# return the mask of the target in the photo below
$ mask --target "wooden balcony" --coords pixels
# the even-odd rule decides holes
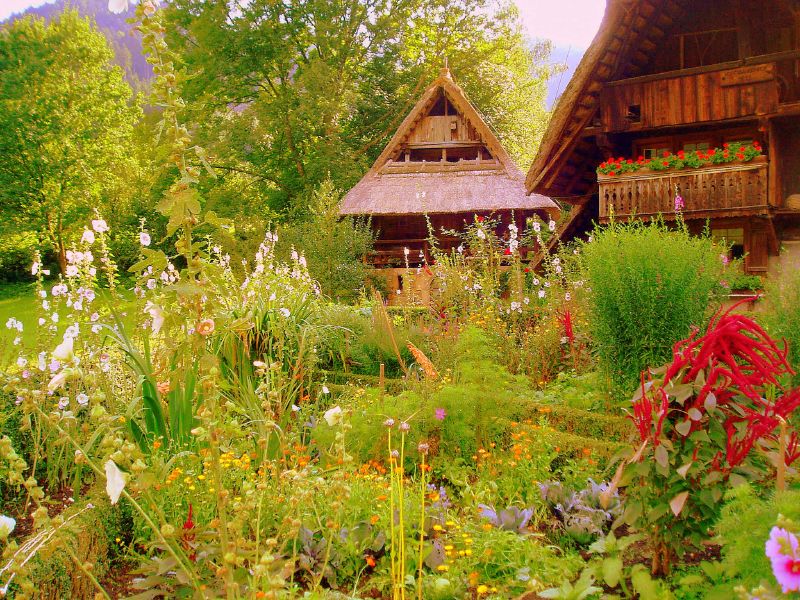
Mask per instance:
[[[769,207],[768,194],[768,164],[766,156],[760,156],[750,162],[714,165],[693,169],[658,171],[640,171],[616,176],[598,175],[599,193],[599,216],[601,222],[607,222],[613,213],[614,218],[623,220],[635,216],[647,219],[662,214],[667,220],[675,217],[674,201],[676,192],[682,196],[685,206],[682,212],[686,219],[729,217],[767,213]]]

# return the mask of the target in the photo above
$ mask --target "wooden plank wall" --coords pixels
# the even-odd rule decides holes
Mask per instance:
[[[431,142],[456,141],[478,141],[479,137],[475,129],[461,115],[452,115],[450,116],[430,116],[423,118],[417,126],[412,132],[407,141],[410,143]],[[452,129],[452,123],[455,123],[456,128]]]
[[[674,213],[674,201],[676,190],[683,197],[685,204],[684,215],[690,218],[693,214],[714,215],[739,215],[763,212],[767,206],[767,163],[698,169],[691,172],[682,171],[651,176],[622,177],[616,179],[600,178],[600,220],[607,220],[613,211],[615,217],[670,215]]]
[[[774,113],[778,106],[778,86],[775,76],[774,63],[756,66],[714,71],[683,76],[608,85],[604,90],[601,112],[603,127],[606,132],[637,130],[659,127],[723,120]],[[636,122],[628,118],[629,106],[640,106],[640,120]]]

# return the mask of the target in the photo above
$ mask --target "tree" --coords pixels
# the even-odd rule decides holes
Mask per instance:
[[[530,46],[523,35],[517,8],[507,0],[255,0],[245,4],[191,0],[175,0],[166,7],[172,46],[181,52],[187,71],[183,95],[196,110],[195,121],[203,123],[206,136],[202,143],[217,154],[215,163],[222,177],[214,185],[224,185],[225,173],[246,174],[276,211],[293,212],[305,209],[299,203],[330,174],[336,188],[347,189],[357,181],[447,59],[455,76],[518,161],[527,161],[533,154],[547,117],[544,105],[546,80],[552,69],[544,63],[550,51],[547,42]]]
[[[0,210],[3,228],[34,231],[55,250],[62,272],[66,265],[65,248],[70,237],[98,206],[108,215],[123,210],[126,182],[136,167],[131,148],[133,128],[141,113],[120,68],[111,65],[113,54],[103,35],[74,11],[68,10],[48,23],[31,17],[18,20],[0,31],[0,142]]]

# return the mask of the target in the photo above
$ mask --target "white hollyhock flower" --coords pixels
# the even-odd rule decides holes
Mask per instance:
[[[127,482],[128,475],[122,472],[113,461],[110,459],[105,463],[106,487],[106,491],[111,501],[112,505],[117,503],[121,494],[124,489]]]
[[[107,222],[103,219],[93,219],[92,222],[92,227],[96,233],[103,233],[108,231],[109,229]],[[128,1],[124,2],[125,6],[125,10],[127,10],[127,2]],[[111,0],[110,5],[115,1]]]
[[[111,13],[119,14],[128,11],[128,0],[109,0],[108,8]]]
[[[0,538],[7,538],[10,533],[14,531],[16,525],[16,521],[14,518],[4,515],[0,515]]]
[[[165,319],[162,308],[148,301],[145,306],[145,310],[150,316],[152,320],[151,327],[152,331],[157,334],[162,327]]]
[[[53,392],[60,388],[65,382],[67,377],[66,372],[62,370],[61,372],[60,372],[52,378],[48,385],[48,390]]]
[[[281,308],[280,311],[279,311],[284,318],[288,318],[290,315],[290,310],[287,308]]]
[[[82,236],[81,241],[82,243],[86,243],[90,245],[95,243],[95,237],[94,232],[88,229],[85,229]]]
[[[329,388],[325,385],[323,385],[322,388],[322,393],[325,394],[329,394]]]
[[[67,362],[73,358],[74,346],[74,338],[66,335],[65,336],[61,344],[59,344],[53,352],[52,355],[56,360]]]
[[[337,425],[342,422],[342,418],[343,412],[340,406],[337,405],[325,412],[323,416],[328,425],[332,427]]]
[[[139,241],[142,246],[149,246],[151,243],[151,238],[148,232],[144,231],[142,231],[139,235]]]

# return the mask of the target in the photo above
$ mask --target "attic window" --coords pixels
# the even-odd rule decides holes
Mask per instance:
[[[428,116],[435,116],[456,115],[459,113],[452,104],[446,97],[444,94],[440,94],[440,95],[428,114]]]
[[[632,123],[641,123],[641,107],[638,103],[634,105],[630,105],[628,106],[625,118],[628,121]]]

